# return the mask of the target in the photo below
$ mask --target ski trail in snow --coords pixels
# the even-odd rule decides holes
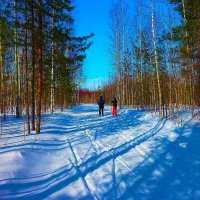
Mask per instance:
[[[96,152],[97,154],[103,153],[98,151],[98,147],[100,147],[102,148],[104,152],[108,152],[106,153],[110,155],[108,156],[113,156],[111,152],[109,152],[109,149],[101,143],[99,141],[95,140],[93,136],[90,133],[93,127],[92,126],[89,120],[87,118],[86,123],[82,124],[84,125],[76,124],[79,130],[83,130],[84,133],[87,138],[88,138]],[[93,198],[91,190],[87,183],[86,179],[82,176],[81,168],[78,165],[77,155],[79,155],[79,151],[74,150],[69,139],[68,137],[68,142],[73,156],[73,160],[76,162],[74,163],[71,161],[73,165],[76,169],[77,173],[81,175],[81,177],[82,181],[88,192],[91,197]],[[117,157],[116,160],[120,163],[127,169],[131,176],[132,175],[134,177],[136,176],[129,167],[126,161],[121,157],[122,158]],[[90,176],[89,176],[91,180],[94,179]],[[100,123],[105,123],[104,120]],[[96,134],[96,133],[97,132],[93,133]]]
[[[116,160],[117,160],[129,171],[131,175],[135,176],[135,173],[134,175],[131,169],[130,169],[127,163],[123,158],[121,155],[121,158],[117,157]],[[109,154],[112,156],[112,155],[106,147],[101,143],[97,141],[95,143],[101,147]]]
[[[94,145],[96,148],[96,150],[98,146],[102,148],[103,148],[104,151],[111,155],[108,148],[103,145],[103,144],[96,140],[93,140],[93,139],[89,133],[89,131],[88,132],[86,130],[85,133],[90,140]],[[118,161],[131,173],[131,175],[135,176],[136,175],[132,173],[132,171],[128,166],[126,162],[123,158],[119,159],[121,158],[117,158]],[[90,130],[91,129],[91,125],[88,123],[87,122],[88,128]],[[108,123],[108,120],[107,121]]]
[[[76,155],[72,146],[69,140],[70,139],[67,139],[68,143],[74,159],[75,163],[72,163],[75,168],[77,172],[80,176],[84,186],[86,189],[86,190],[91,198],[92,199],[94,199],[89,187],[84,177],[83,176],[83,175],[80,168],[78,166],[78,161]]]
[[[93,128],[90,123],[87,122],[85,126],[84,127],[85,131],[84,131],[87,136],[95,147],[96,151],[97,150],[99,146],[100,147],[111,156],[113,156],[112,152],[110,152],[110,149],[109,149],[98,140],[93,140],[95,139],[91,136],[90,131]],[[143,136],[143,139],[145,139],[145,135],[146,137],[148,133],[151,134],[151,131],[155,128],[157,128],[158,123],[157,125],[147,131],[146,132],[144,136],[143,133],[139,134],[134,138],[127,136],[127,138],[126,138],[117,131],[116,133],[121,139],[127,143],[131,142],[134,139],[138,137]],[[127,169],[132,176],[136,176],[132,171],[132,170],[128,165],[128,164],[121,154],[120,158],[118,157],[115,159],[117,160]],[[108,118],[104,118],[104,123],[109,123],[109,122]],[[118,120],[122,120],[122,119],[118,117]],[[89,130],[86,130],[86,126],[87,128]],[[147,140],[149,138],[148,136]],[[110,117],[109,119],[111,119]],[[154,136],[153,134],[152,136]]]
[[[87,136],[95,147],[97,147],[94,149],[98,149],[98,147],[101,147],[103,149],[104,153],[106,152],[109,156],[106,157],[113,157],[114,159],[115,151],[114,152],[109,149],[98,140],[95,140],[91,133],[90,135],[90,131],[93,128],[89,122],[87,120],[87,122],[84,127],[85,131],[84,132]],[[116,157],[115,156],[115,161],[116,160],[128,171],[129,175],[133,177],[135,181],[138,178],[134,171],[129,167],[128,163],[123,157],[123,155],[121,155]],[[116,133],[119,137],[120,138],[127,143],[131,142],[133,139],[132,137],[128,137],[126,138],[117,131]],[[147,131],[147,133],[151,133],[151,129],[152,131],[154,127],[155,129],[157,125]],[[115,190],[114,193],[115,199],[117,195]],[[106,122],[109,123],[108,117],[107,119],[106,117]],[[142,133],[138,135],[136,136],[140,136],[144,134]],[[140,150],[136,150],[140,153],[142,153],[138,151]]]
[[[95,146],[98,147],[98,146],[102,148],[103,148],[103,150],[112,156],[110,153],[108,148],[103,145],[103,144],[96,140],[93,140],[93,139],[90,134],[89,134],[86,132],[87,135]],[[122,159],[118,158],[117,159],[123,166],[124,164],[124,168],[125,166],[129,172],[130,172],[133,176],[132,171],[128,166],[126,162],[122,157]],[[88,125],[90,126],[89,123]]]
[[[194,144],[198,145],[198,138],[190,141],[190,135],[195,135],[187,126],[183,128],[184,134],[182,140],[177,139],[181,134],[181,130],[174,130],[174,126],[171,122],[164,120],[159,122],[158,117],[152,119],[148,112],[142,112],[130,110],[122,110],[116,118],[107,113],[105,117],[97,117],[96,112],[96,106],[85,106],[72,109],[67,112],[61,113],[47,117],[47,123],[38,139],[31,141],[31,137],[27,136],[25,141],[17,141],[25,138],[11,136],[5,146],[1,146],[0,151],[3,167],[0,168],[0,172],[2,177],[0,181],[0,192],[4,192],[0,199],[29,199],[62,199],[66,196],[73,199],[98,199],[132,199],[130,198],[125,198],[128,191],[136,200],[139,194],[144,199],[149,199],[161,191],[165,186],[158,185],[166,181],[166,189],[170,188],[173,194],[167,194],[169,198],[182,199],[189,199],[186,192],[180,191],[191,184],[184,186],[180,182],[186,183],[192,170],[189,170],[184,178],[184,170],[174,170],[178,164],[187,153],[193,148],[188,144]],[[198,176],[199,156],[195,154],[200,148],[194,148],[193,160],[192,166],[186,163],[190,160],[189,155],[185,163],[187,167],[194,167],[192,168]],[[195,187],[190,192],[198,192],[198,183],[192,183]],[[174,180],[174,176],[179,182],[175,182],[176,189],[172,188],[171,184]],[[177,193],[173,192],[180,187],[181,188]],[[198,126],[194,132],[199,130]],[[13,174],[9,174],[13,169]],[[15,142],[10,145],[9,142]],[[171,157],[165,157],[169,154]],[[192,178],[198,178],[193,175]],[[6,138],[1,141],[5,142]],[[10,156],[10,160],[6,158]],[[7,167],[8,162],[9,172]]]
[[[95,149],[95,150],[99,155],[98,147],[101,147],[104,151],[105,153],[106,151],[108,155],[112,157],[113,156],[112,153],[110,153],[108,148],[103,145],[103,144],[98,141],[94,139],[94,136],[93,138],[91,133],[90,135],[90,130],[92,130],[92,127],[90,123],[89,124],[89,120],[87,120],[87,123],[83,126],[84,132],[84,133],[89,139]],[[136,178],[136,176],[129,167],[127,162],[123,159],[123,157],[120,158],[118,157],[115,159],[120,162],[119,163],[123,164],[121,165],[123,166],[128,170],[129,174],[135,178]],[[86,181],[84,178],[84,182],[88,187],[87,186],[88,192],[89,190],[91,195],[92,195],[91,193],[91,189],[89,189],[89,186],[88,186]],[[90,179],[94,181],[91,175],[90,174]],[[116,200],[116,193],[114,195]],[[80,128],[80,125],[79,126]]]

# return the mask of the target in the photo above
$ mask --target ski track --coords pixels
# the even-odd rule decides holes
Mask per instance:
[[[113,154],[112,149],[107,148],[104,144],[103,146],[103,141],[100,140],[102,139],[96,140],[94,138],[90,133],[90,130],[94,129],[93,128],[92,124],[96,124],[95,123],[91,123],[89,119],[87,119],[85,124],[83,125],[78,125],[77,123],[77,127],[81,130],[84,130],[84,132],[86,136],[90,141],[97,154],[103,154],[107,153],[108,155],[108,157],[113,157]],[[146,134],[145,134],[140,130],[136,129],[138,133],[135,137],[130,137],[130,136],[126,139],[121,133],[118,129],[115,135],[116,135],[119,137],[120,141],[124,142],[128,144],[129,143],[138,137],[143,136],[139,139],[141,140],[144,140],[147,136],[147,140],[150,137],[152,137],[156,134],[152,134],[151,131],[152,130],[148,130]],[[133,176],[134,179],[136,176],[135,174],[129,166],[125,159],[124,160],[123,155],[119,156],[116,159],[122,166],[126,168],[129,173],[130,176]],[[102,125],[110,122],[110,121],[114,119],[111,117],[107,117],[102,119]],[[137,146],[135,145],[139,143],[139,141],[136,141],[135,144],[130,144],[133,146]],[[99,152],[98,149],[99,146],[103,151]],[[125,113],[121,112],[120,111],[119,116],[120,116]],[[90,193],[91,194],[89,187],[87,185],[88,190]],[[123,120],[119,117],[118,120],[121,121]],[[95,133],[97,132],[93,133],[91,134],[97,134]],[[137,150],[139,154],[141,153]],[[152,128],[152,129],[156,127],[156,126]],[[91,179],[92,179],[91,175],[90,178]],[[79,154],[78,151],[77,154]],[[151,136],[148,136],[149,135]],[[85,179],[84,180],[85,182]]]
[[[90,124],[90,120],[93,121],[92,119],[87,119],[85,124],[84,125],[80,125],[76,124],[78,130],[84,130],[85,135],[89,140],[91,143],[97,154],[108,154],[107,158],[108,157],[113,157],[112,149],[108,149],[103,143],[100,138],[99,140],[94,140],[90,133],[90,131],[93,127],[91,122]],[[81,168],[79,168],[78,163],[80,162],[81,158],[80,153],[79,155],[80,150],[78,151],[75,147],[71,147],[73,146],[73,142],[70,142],[69,136],[67,139],[73,156],[73,161],[69,160],[72,162],[72,166],[74,167],[77,172],[73,175],[77,177],[77,173],[82,175],[81,171]],[[135,177],[135,175],[132,171],[123,157],[124,156],[120,156],[115,159],[124,167],[128,170],[131,176]],[[132,138],[128,137],[127,139],[122,135],[120,133],[118,129],[116,133],[116,135],[124,142],[129,143],[136,138]],[[83,176],[81,178],[84,185],[86,189],[91,197],[92,200],[94,198],[93,197],[90,190],[86,180]],[[103,119],[99,124],[111,123],[109,122],[113,120],[114,119],[109,116],[110,117],[103,117]],[[24,140],[22,146],[27,143],[37,141],[37,139],[33,140],[29,139],[31,140]],[[81,138],[83,137],[82,132],[77,136]],[[17,148],[10,147],[12,151],[17,150]],[[103,150],[101,152],[97,151],[98,147],[99,147]],[[74,136],[78,134],[73,134],[71,140],[73,141]],[[57,156],[59,156],[52,153],[49,153],[49,155]],[[145,133],[145,135],[140,139],[145,139],[146,135]],[[38,148],[42,151],[46,151],[44,149],[40,148]],[[143,133],[139,134],[136,137],[143,135]],[[10,135],[8,139],[13,139]],[[121,115],[124,113],[122,112],[118,114]],[[122,120],[119,116],[118,120]],[[136,141],[135,145],[139,142],[137,141]],[[96,125],[96,122],[92,124]],[[41,187],[39,190],[41,193]],[[16,137],[21,137],[19,136],[13,136]],[[96,132],[92,134],[97,134]],[[12,144],[16,144],[14,143],[9,143]],[[31,147],[33,148],[32,145],[31,143]],[[17,142],[15,143],[19,143],[21,142]]]
[[[44,120],[52,121],[54,125],[55,130],[60,130],[59,136],[54,136],[52,140],[48,140],[48,134],[54,134],[50,128],[46,127],[44,121],[42,134],[38,135],[14,135],[10,134],[1,138],[0,149],[0,153],[6,153],[30,149],[58,159],[66,160],[66,164],[58,169],[43,173],[33,176],[24,177],[13,179],[4,179],[0,180],[0,190],[9,190],[9,187],[24,189],[18,193],[16,188],[16,194],[4,194],[0,196],[0,199],[16,199],[14,198],[26,199],[27,195],[34,199],[45,199],[49,197],[53,199],[58,190],[62,190],[68,185],[78,182],[85,191],[84,195],[86,199],[103,199],[103,191],[98,194],[95,191],[96,177],[95,172],[103,168],[103,173],[110,173],[109,163],[113,161],[113,167],[112,171],[113,177],[113,188],[110,196],[114,199],[119,199],[122,193],[116,190],[122,186],[119,182],[117,171],[129,174],[129,179],[133,179],[136,182],[142,180],[135,172],[133,165],[128,162],[126,157],[133,157],[138,164],[143,162],[139,157],[144,157],[146,149],[138,148],[141,144],[149,141],[162,131],[163,127],[165,126],[166,120],[160,121],[155,119],[152,124],[148,119],[143,119],[137,118],[137,112],[127,113],[126,110],[120,110],[118,116],[114,117],[109,114],[110,110],[105,112],[105,116],[101,117],[97,116],[96,111],[87,112],[87,106],[84,115],[77,110],[79,109],[74,109],[64,112],[61,119],[58,115],[55,120],[51,115],[44,117]],[[177,199],[185,199],[181,193],[177,193]],[[59,126],[60,120],[66,120],[66,123],[63,123],[63,127]],[[105,132],[107,127],[111,127],[110,135]],[[146,193],[144,184],[139,193]],[[128,132],[121,127],[126,127],[126,122],[129,125]],[[146,122],[146,125],[140,125],[139,120]],[[114,138],[112,143],[110,137]],[[10,182],[7,187],[6,182]],[[138,159],[134,156],[139,155]],[[133,122],[129,121],[134,118]],[[123,120],[129,120],[128,122]]]

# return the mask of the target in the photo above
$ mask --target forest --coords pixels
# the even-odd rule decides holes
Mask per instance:
[[[36,129],[36,133],[40,133],[41,112],[49,112],[53,113],[56,108],[62,109],[66,108],[79,102],[78,97],[78,93],[81,78],[83,61],[85,57],[85,51],[89,48],[92,43],[87,40],[94,34],[86,36],[80,37],[76,35],[73,25],[74,22],[73,15],[74,6],[70,0],[63,1],[59,0],[41,0],[37,1],[33,0],[1,0],[0,3],[0,107],[2,120],[6,120],[7,113],[15,114],[17,118],[23,115],[26,119],[28,133]]]
[[[0,200],[31,200],[119,200],[200,200],[200,12],[200,0],[38,0],[0,0],[0,163]],[[96,81],[105,67],[107,73],[95,88],[89,88],[86,78]],[[110,59],[110,65],[102,65],[106,59]],[[87,63],[89,56],[92,64]],[[104,53],[101,48],[105,44]],[[93,71],[92,78],[88,75]]]
[[[172,121],[174,114],[178,117],[180,109],[188,106],[191,110],[191,116],[194,117],[194,111],[200,104],[200,10],[200,0],[185,0],[149,1],[149,3],[144,3],[144,1],[138,0],[137,2],[136,15],[133,15],[133,8],[129,5],[127,1],[118,1],[113,4],[110,15],[111,19],[110,37],[111,41],[110,50],[111,58],[113,66],[113,73],[111,73],[110,80],[96,91],[81,91],[81,96],[84,102],[94,103],[101,93],[109,104],[113,96],[117,97],[120,107],[128,106],[139,109],[143,109],[147,108],[153,111],[159,111],[160,118],[169,117]]]
[[[137,1],[137,7],[133,9],[125,0],[114,1],[110,10],[110,29],[109,34],[110,40],[109,51],[113,68],[108,81],[100,86],[96,91],[88,91],[80,88],[83,78],[83,65],[87,50],[92,44],[93,33],[85,36],[78,36],[74,28],[74,10],[73,1],[67,0],[63,1],[59,0],[1,0],[0,5],[0,101],[1,122],[9,113],[14,114],[17,118],[24,116],[26,120],[27,132],[35,131],[40,134],[41,114],[49,112],[53,113],[56,109],[62,109],[81,103],[96,103],[99,96],[103,95],[108,105],[113,96],[117,97],[120,109],[126,106],[139,109],[147,109],[159,112],[160,120],[168,116],[172,121],[174,114],[179,117],[179,112],[182,107],[189,107],[191,111],[191,117],[194,117],[194,111],[200,104],[200,4],[199,0],[165,0],[145,3],[140,0]]]

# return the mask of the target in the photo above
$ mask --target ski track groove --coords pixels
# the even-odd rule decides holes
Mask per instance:
[[[130,149],[134,148],[143,141],[145,141],[152,137],[156,135],[158,128],[159,130],[160,123],[157,124],[152,128],[145,132],[140,134],[137,128],[133,128],[137,130],[138,134],[133,138],[130,136],[126,135],[127,138],[124,137],[124,135],[120,135],[119,128],[113,136],[118,135],[119,139],[123,140],[125,142],[117,146],[111,147],[110,149],[103,145],[101,141],[101,137],[96,140],[89,132],[94,128],[89,121],[93,121],[89,119],[82,125],[76,123],[76,128],[73,129],[76,135],[81,133],[75,131],[83,130],[85,136],[89,141],[93,147],[96,152],[99,156],[95,161],[97,162],[96,167],[100,166],[105,163],[109,161],[112,157],[116,159],[120,164],[126,168],[133,177],[136,177],[136,175],[123,157],[124,152],[126,153],[130,151]],[[84,162],[79,163],[77,156],[82,160],[79,151],[72,145],[73,141],[74,133],[70,136],[65,138],[69,145],[69,147],[72,153],[74,162],[69,158],[72,165],[76,172],[67,178],[67,180],[77,180],[79,176],[77,175],[81,175],[81,179],[85,188],[86,188],[87,192],[92,199],[97,199],[93,197],[92,192],[85,178],[89,171],[93,171],[99,168],[93,168],[93,166],[87,166],[87,163],[91,163],[89,157],[86,161],[86,165]],[[57,182],[66,181],[64,176],[46,183],[30,193],[34,195],[35,191],[42,191],[46,187],[50,186],[54,187],[53,183]],[[99,124],[109,123],[113,119],[111,115],[110,117],[103,118]],[[21,141],[22,145],[25,141],[27,146],[28,145],[33,148],[31,144],[26,142],[34,142],[40,139],[38,138],[29,140]],[[51,152],[49,154],[60,158],[63,156],[60,156]],[[92,134],[98,134],[98,129],[97,128]],[[4,146],[8,145],[11,150],[17,150],[11,147],[6,143]],[[104,152],[99,152],[98,147],[102,148]],[[44,147],[39,149],[45,151]],[[115,149],[117,150],[117,154],[115,156]],[[123,120],[122,118],[118,116],[118,119]],[[6,139],[13,139],[10,137]],[[90,174],[90,178],[93,179],[91,175]],[[122,115],[124,112],[119,113]],[[20,136],[24,138],[24,135]],[[21,143],[19,141],[15,143]],[[77,146],[80,144],[76,144]],[[121,148],[122,145],[122,150]]]
[[[67,140],[69,144],[70,149],[72,153],[75,163],[72,163],[74,167],[76,170],[76,171],[80,176],[84,186],[87,192],[91,198],[91,199],[95,199],[94,198],[89,187],[87,182],[84,177],[81,170],[78,165],[78,162],[77,157],[71,144],[68,138]]]
[[[111,151],[110,153],[110,149],[109,149],[100,142],[101,138],[98,141],[92,138],[95,138],[93,137],[89,133],[92,128],[93,128],[89,122],[89,118],[87,121],[86,119],[86,124],[81,126],[79,124],[78,127],[79,127],[83,130],[87,138],[89,138],[89,139],[97,153],[98,153],[97,147],[100,147],[105,151],[100,153],[108,152],[107,153],[108,155],[112,157],[113,155]],[[126,168],[129,173],[132,177],[137,178],[136,174],[133,171],[129,166],[125,159],[124,159],[122,155],[121,154],[119,158],[119,155],[116,159],[122,166]],[[135,139],[136,138],[143,135],[143,133],[139,134],[138,128],[137,131],[138,133],[136,137],[134,138],[128,136],[127,135],[128,139],[124,138],[119,132],[119,128],[118,131],[116,133],[124,142],[128,143]],[[107,123],[109,122],[111,118],[109,117],[110,118],[106,118],[100,123]],[[157,125],[153,126],[155,127],[149,129],[146,133],[151,133],[151,129],[152,131]],[[137,150],[137,151],[140,155],[142,153]],[[153,133],[152,137],[156,136]],[[148,134],[145,134],[144,137],[145,139],[145,136]],[[93,179],[91,175],[90,177],[92,179]],[[97,130],[95,133],[92,134],[95,134],[96,134]],[[119,119],[122,120],[122,118]],[[89,131],[87,131],[88,129]],[[149,139],[148,137],[147,139]]]
[[[112,149],[109,149],[103,145],[100,141],[94,140],[93,139],[89,133],[88,135],[88,131],[87,133],[86,129],[91,131],[92,127],[90,123],[88,123],[89,120],[88,119],[86,124],[87,125],[81,125],[83,126],[78,125],[78,127],[81,127],[84,131],[85,134],[89,139],[94,147],[96,151],[98,151],[96,147],[98,146],[102,148],[103,148],[104,152],[100,152],[103,153],[105,152],[110,153],[109,151]],[[124,156],[119,156],[122,158],[117,158],[117,159],[131,174],[135,176],[135,174],[132,174],[132,171],[128,165],[128,164],[123,157]],[[131,136],[127,136],[128,138],[128,140],[123,137],[119,132],[118,130],[116,133],[121,139],[127,143],[131,142],[133,140],[138,137],[142,136],[143,134],[144,133],[139,134],[134,138],[129,137]],[[150,131],[156,127],[157,125],[152,128],[151,128],[147,131],[145,132],[147,133],[151,133]],[[107,122],[108,124],[109,120],[106,118],[101,122],[103,123]],[[142,154],[139,151],[137,152],[140,154]],[[144,137],[144,139],[146,135],[145,133]],[[152,137],[154,136],[156,135],[152,135]],[[122,120],[121,117],[120,120]],[[101,140],[101,139],[102,138],[98,139]],[[120,114],[122,114],[121,112]],[[138,130],[137,132],[139,132]]]
[[[92,137],[86,132],[85,132],[87,136],[88,137],[89,137],[93,144],[94,142],[96,145],[97,146],[102,147],[104,150],[105,151],[109,153],[109,149],[103,145],[103,144],[98,141],[94,140],[92,140]],[[117,158],[118,161],[131,173],[131,176],[132,174],[133,176],[132,171],[128,166],[126,161],[122,158],[123,159]],[[91,128],[89,123],[87,124],[88,126],[89,131]],[[108,120],[105,121],[108,122]],[[133,175],[135,176],[135,174]]]
[[[78,124],[77,125],[78,128],[84,131],[85,136],[88,138],[96,152],[97,153],[99,153],[97,149],[98,145],[100,148],[101,146],[103,150],[112,156],[109,152],[109,148],[108,150],[103,144],[98,141],[94,140],[90,134],[89,133],[91,129],[92,128],[91,124],[88,119],[85,124],[86,125],[82,125],[82,126]],[[133,173],[131,169],[129,167],[127,163],[123,158],[121,155],[121,158],[117,157],[117,159],[129,172],[133,177],[136,177],[135,173]],[[75,159],[75,165],[72,163],[76,169],[77,172],[81,174],[82,174],[81,169],[78,167],[77,166],[78,162],[76,158],[76,156],[71,145],[70,141],[68,140],[69,145]],[[85,185],[88,192],[92,198],[93,199],[95,198],[92,195],[91,189],[89,187],[86,180],[82,177],[80,178],[83,178],[83,184]],[[94,180],[93,179],[92,176],[90,174],[90,179]],[[103,120],[102,123],[105,123],[105,120]],[[108,119],[106,119],[106,122],[108,122]],[[77,152],[79,155],[78,151]],[[87,131],[88,129],[89,131]]]

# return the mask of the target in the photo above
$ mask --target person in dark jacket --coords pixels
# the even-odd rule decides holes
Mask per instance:
[[[117,100],[114,96],[111,102],[112,104],[112,114],[113,116],[117,116]]]
[[[104,106],[105,102],[102,96],[101,95],[97,103],[99,106],[99,116],[103,116],[104,114]]]

